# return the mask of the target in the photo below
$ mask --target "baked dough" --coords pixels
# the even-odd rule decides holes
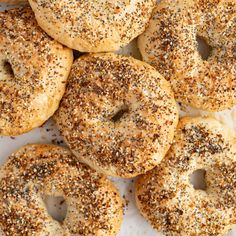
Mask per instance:
[[[139,37],[138,44],[144,60],[156,68],[171,84],[175,94],[176,99],[180,102],[205,110],[212,111],[220,111],[232,107],[236,102],[236,54],[235,50],[236,46],[236,23],[235,19],[236,15],[236,0],[162,0],[155,8],[149,24],[144,34]],[[196,39],[204,39],[212,49],[208,59],[203,59],[198,51],[198,44]]]
[[[24,146],[10,156],[8,160],[1,169],[0,174],[0,213],[1,217],[0,224],[0,231],[2,230],[3,236],[10,235],[37,235],[58,236],[75,235],[86,236],[90,235],[97,236],[116,236],[120,228],[123,210],[122,203],[117,190],[109,180],[104,176],[91,169],[87,166],[78,162],[69,150],[59,146],[39,144]],[[61,224],[52,218],[48,213],[45,205],[42,199],[42,195],[58,197],[59,196],[63,197],[67,205],[67,211],[65,219]]]
[[[225,235],[232,227],[236,222],[236,142],[235,134],[216,120],[211,118],[202,118],[183,118],[180,122],[177,129],[174,141],[167,155],[159,165],[151,171],[139,178],[136,184],[136,198],[137,204],[142,214],[151,224],[156,230],[164,232],[164,235],[180,236],[199,235]],[[206,189],[195,189],[190,182],[190,175],[195,171],[201,169],[206,171],[205,177]]]
[[[0,1],[5,3],[12,4],[20,4],[24,3],[25,4],[29,2],[26,0],[2,0]]]
[[[44,0],[30,0],[29,2],[34,12],[39,25],[52,37],[64,45],[82,52],[99,52],[116,51],[121,47],[126,45],[133,39],[144,31],[151,16],[152,11],[154,7],[155,0],[106,0],[100,1],[94,0],[69,0],[52,1]]]
[[[66,91],[59,108],[54,117],[59,128],[67,143],[74,154],[81,160],[97,170],[107,175],[116,176],[127,178],[135,176],[145,172],[151,169],[159,163],[166,153],[170,146],[178,120],[178,113],[173,94],[167,81],[153,68],[147,64],[129,57],[118,55],[111,53],[101,53],[82,56],[74,62],[68,82]]]
[[[30,8],[19,8],[0,13],[0,112],[0,135],[6,135],[13,136],[21,134],[41,125],[54,113],[58,106],[65,89],[65,85],[73,60],[73,54],[71,50],[58,43],[41,30],[36,21],[33,13]]]

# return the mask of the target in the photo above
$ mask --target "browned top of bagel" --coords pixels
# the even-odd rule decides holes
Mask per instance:
[[[108,175],[127,177],[135,176],[152,168],[159,163],[169,148],[178,119],[178,113],[173,94],[167,81],[153,68],[147,64],[129,57],[122,56],[111,53],[93,54],[83,56],[74,62],[68,82],[67,88],[59,109],[54,117],[66,141],[74,153],[82,160],[96,169]]]
[[[65,47],[58,43],[47,35],[38,25],[30,8],[17,8],[0,13],[0,112],[0,135],[19,135],[41,125],[54,113],[58,106],[65,89],[65,83],[71,67],[73,59],[72,50]]]
[[[163,160],[160,165],[138,179],[136,186],[136,198],[140,211],[156,230],[163,231],[165,235],[171,235],[175,236],[180,235],[186,236],[193,235],[214,235],[212,236],[225,235],[229,231],[236,222],[236,143],[235,134],[216,120],[211,118],[202,118],[183,118],[180,122],[177,129],[174,141],[167,155]],[[201,169],[206,171],[205,178],[206,186],[206,190],[195,189],[190,182],[190,175],[195,171]]]
[[[30,0],[29,2],[34,12],[39,25],[52,37],[71,48],[84,52],[105,52],[118,50],[120,47],[124,46],[144,31],[150,17],[156,0],[104,0],[100,1],[94,0],[69,0],[52,1],[44,0]]]
[[[229,108],[236,104],[236,11],[236,0],[162,0],[154,10],[153,15],[145,32],[139,38],[139,47],[144,60],[149,63],[162,73],[165,78],[170,81],[177,100],[201,109],[212,111],[217,111]],[[198,50],[198,46],[197,39],[203,38],[210,45],[212,49],[207,59],[202,58]]]
[[[43,235],[54,236],[77,235],[86,236],[90,235],[115,236],[119,230],[121,224],[122,212],[122,202],[116,189],[106,177],[98,173],[87,166],[77,161],[70,151],[65,148],[52,145],[37,144],[33,145],[27,145],[21,148],[10,156],[8,160],[1,169],[0,176],[0,232],[2,229],[3,235]],[[61,224],[53,219],[48,213],[44,203],[41,195],[60,196],[64,197],[67,207],[66,217]]]
[[[5,3],[12,4],[20,4],[24,3],[25,4],[29,2],[26,0],[2,0],[0,1]]]

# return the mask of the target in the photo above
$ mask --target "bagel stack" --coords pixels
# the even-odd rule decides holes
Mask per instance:
[[[0,234],[7,236],[43,235],[56,236],[74,235],[79,236],[117,236],[122,224],[123,204],[118,190],[106,176],[125,178],[137,177],[135,184],[135,196],[137,208],[154,229],[170,236],[210,235],[214,236],[225,235],[236,223],[236,134],[213,118],[201,117],[179,119],[179,113],[176,101],[210,113],[232,108],[236,103],[236,0],[116,0],[2,0],[5,6],[17,4],[30,5],[0,12],[0,136],[20,135],[42,125],[52,116],[69,148],[46,144],[27,144],[11,154],[0,170]],[[65,217],[61,223],[51,216],[44,200],[44,196],[64,198],[67,208]],[[143,62],[128,56],[116,55],[116,51],[126,46],[136,37]],[[191,176],[198,170],[204,171],[205,188],[197,189],[191,181]],[[199,41],[204,41],[210,50],[208,56],[203,56],[199,51]],[[79,56],[73,62],[73,50]],[[132,229],[133,236],[138,234]]]

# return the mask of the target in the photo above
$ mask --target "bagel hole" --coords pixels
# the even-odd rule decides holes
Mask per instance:
[[[202,59],[206,61],[211,56],[212,50],[213,49],[207,42],[204,38],[204,37],[197,35],[196,39],[198,46],[197,44],[198,50],[198,51]]]
[[[42,195],[42,198],[47,210],[48,214],[55,220],[61,223],[63,222],[66,217],[67,211],[67,205],[65,200],[64,197],[58,196],[60,197],[56,197],[47,195]]]
[[[124,115],[126,113],[129,111],[128,108],[128,106],[125,106],[121,108],[111,119],[114,123],[115,123],[121,120],[121,119]]]
[[[3,65],[4,69],[6,72],[6,73],[12,75],[10,76],[14,76],[14,72],[12,67],[10,63],[8,61],[4,61]]]
[[[195,171],[190,175],[190,181],[194,188],[194,189],[199,190],[205,190],[207,189],[206,180],[205,182],[206,171],[203,169],[199,169]]]
[[[76,50],[73,50],[74,61],[75,60],[77,59],[82,55],[84,54]]]

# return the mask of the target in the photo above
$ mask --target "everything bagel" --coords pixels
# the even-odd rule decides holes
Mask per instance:
[[[73,60],[72,50],[65,47],[52,39],[45,33],[39,27],[30,8],[19,8],[0,13],[0,112],[0,135],[15,136],[30,131],[30,130],[43,124],[54,113],[65,90],[65,85]]]
[[[232,107],[236,102],[236,19],[236,0],[162,0],[155,8],[151,19],[145,33],[140,36],[138,42],[139,47],[144,60],[156,68],[171,84],[177,100],[183,103],[188,104],[194,107],[210,111],[220,111]],[[198,45],[197,40],[204,40],[212,48],[208,58],[203,58],[198,51]]]
[[[105,0],[101,1],[91,0],[90,1],[84,0],[62,0],[58,1],[38,0],[30,0],[29,2],[34,12],[39,25],[52,37],[64,45],[82,52],[101,52],[116,51],[121,47],[126,45],[133,39],[144,31],[152,12],[154,6],[155,0]]]
[[[136,183],[136,198],[137,204],[142,214],[151,224],[156,230],[164,232],[164,235],[182,236],[197,235],[225,235],[233,226],[236,222],[236,148],[235,135],[226,127],[217,121],[211,118],[202,118],[183,118],[180,122],[177,129],[174,141],[167,155],[159,165],[145,175],[141,176]],[[205,175],[206,189],[195,189],[190,181],[190,175],[197,170],[205,170]]]
[[[90,235],[97,236],[116,236],[120,228],[123,213],[122,202],[118,194],[117,190],[107,178],[83,164],[78,162],[69,150],[60,146],[37,144],[39,145],[27,145],[21,148],[10,156],[8,160],[1,169],[0,176],[0,230],[4,236],[11,235],[37,235],[58,236],[75,235],[86,236]],[[42,199],[42,195],[58,197],[59,196],[64,198],[67,205],[67,211],[65,219],[61,224],[52,218],[48,213],[45,205]]]
[[[173,94],[167,81],[153,68],[147,64],[129,57],[118,55],[111,53],[101,53],[82,56],[74,62],[68,82],[66,91],[59,108],[54,117],[59,128],[67,143],[74,154],[81,160],[97,170],[107,175],[117,176],[126,178],[135,176],[151,169],[159,163],[167,151],[170,146],[178,120],[178,113]]]

